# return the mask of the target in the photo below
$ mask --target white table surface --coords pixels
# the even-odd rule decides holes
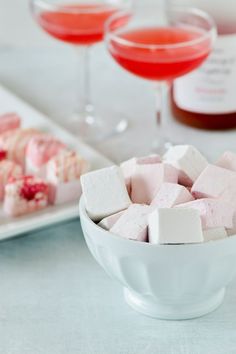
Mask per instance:
[[[227,354],[236,353],[236,280],[229,286],[224,303],[217,311],[205,317],[196,320],[176,322],[160,321],[144,317],[132,311],[123,301],[121,287],[109,278],[91,257],[84,243],[78,220],[73,222],[55,227],[17,239],[1,243],[0,248],[0,354],[165,354]],[[2,46],[0,50],[0,79],[1,83],[37,108],[63,125],[70,109],[75,101],[76,75],[76,58],[72,49],[63,45],[44,45],[39,41],[41,45],[17,47]],[[116,162],[134,155],[144,154],[149,151],[150,143],[156,133],[154,121],[154,98],[149,84],[122,71],[105,53],[104,49],[101,45],[92,52],[93,92],[94,101],[111,108],[126,112],[131,121],[130,129],[122,136],[117,137],[98,145],[98,149]],[[236,150],[235,131],[221,134],[210,134],[184,128],[172,122],[169,130],[176,141],[193,142],[212,157],[229,148]]]

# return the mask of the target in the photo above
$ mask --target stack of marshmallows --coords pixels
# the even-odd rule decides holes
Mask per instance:
[[[81,178],[82,187],[85,205],[89,217],[101,227],[122,238],[154,244],[172,244],[199,243],[224,238],[236,234],[236,154],[226,151],[215,164],[209,164],[206,159],[195,147],[187,145],[178,145],[170,148],[162,159],[158,154],[140,158],[133,158],[124,162],[119,166],[113,166],[85,174]]]

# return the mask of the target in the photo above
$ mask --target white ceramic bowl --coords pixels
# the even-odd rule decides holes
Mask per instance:
[[[80,215],[82,227],[87,244],[93,256],[109,275],[120,282],[124,289],[125,300],[134,309],[146,315],[164,319],[188,319],[204,315],[214,310],[222,303],[225,292],[225,287],[229,284],[236,272],[236,236],[221,240],[201,244],[183,245],[154,245],[124,239],[104,230],[98,226],[89,218],[85,209],[83,198],[80,200]]]

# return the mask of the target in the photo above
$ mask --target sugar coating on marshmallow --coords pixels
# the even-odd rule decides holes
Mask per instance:
[[[209,164],[202,172],[198,178],[193,185],[191,191],[195,198],[218,198],[233,182],[236,186],[236,172],[233,172],[224,168]]]
[[[182,204],[175,206],[175,208],[193,209],[197,210],[200,214],[202,222],[203,229],[214,228],[219,227],[232,228],[233,222],[233,210],[227,202],[215,199],[207,198],[203,199],[200,199],[190,202]]]
[[[46,170],[46,174],[49,185],[49,200],[50,204],[61,204],[72,201],[78,200],[81,195],[81,187],[80,178],[83,173],[88,172],[89,168],[88,162],[75,152],[63,150],[47,162]]]
[[[133,175],[135,172],[135,168],[137,164],[152,164],[159,163],[161,162],[161,158],[160,156],[156,154],[151,154],[153,155],[150,155],[142,157],[135,157],[123,162],[120,166],[122,170],[122,172],[124,176],[128,192],[131,193],[131,179]]]
[[[101,220],[98,224],[98,226],[99,226],[106,230],[110,230],[113,226],[123,214],[124,212],[125,211],[121,211],[117,213],[116,213],[105,218]]]
[[[157,207],[158,208],[171,208],[175,206],[176,205],[194,200],[193,196],[191,194],[188,189],[183,186],[178,184],[168,183],[163,183],[160,189],[157,193],[151,204],[152,205]]]
[[[167,164],[159,163],[157,164],[141,164],[143,165],[138,164],[136,165],[135,172],[131,179],[131,199],[133,203],[146,204],[150,204],[154,198],[164,182],[177,183],[178,179],[178,173],[176,169],[172,166]]]
[[[171,147],[164,156],[164,160],[169,164],[175,167],[179,172],[179,183],[185,186],[191,186],[201,173],[206,167],[208,163],[205,157],[194,147],[190,145],[176,145],[178,146]]]
[[[116,213],[120,211],[128,208],[131,203],[126,187],[123,175],[120,167],[116,166],[112,166],[85,174],[81,178],[82,189],[84,197],[85,206],[88,213],[91,219],[95,221],[99,221],[104,218],[108,216]]]
[[[226,238],[228,236],[225,228],[223,227],[217,227],[219,228],[214,228],[208,229],[203,231],[203,235],[204,239],[205,242],[217,240]]]
[[[0,134],[2,134],[8,131],[20,128],[21,122],[21,120],[19,116],[15,113],[7,113],[0,115]]]
[[[19,164],[23,167],[25,166],[25,154],[27,146],[30,140],[33,136],[38,134],[40,133],[38,130],[34,129],[16,129],[14,130],[5,132],[5,133],[0,135],[0,149],[7,151],[7,158]]]
[[[32,137],[29,142],[26,149],[26,173],[32,173],[36,174],[41,177],[45,177],[46,173],[46,165],[48,161],[59,153],[66,148],[65,144],[60,141],[52,136],[47,134],[39,134]]]
[[[222,154],[216,164],[217,166],[234,171],[236,171],[236,154],[230,151],[225,151],[223,155]]]
[[[149,242],[153,244],[174,244],[195,243],[199,243],[203,242],[203,235],[201,225],[201,221],[198,210],[188,209],[162,208],[164,209],[156,209],[149,215],[148,222],[148,228]]]
[[[144,242],[147,241],[147,234],[148,216],[153,209],[152,207],[145,205],[136,204],[132,204],[122,215],[110,230],[110,232],[127,239]]]
[[[31,213],[44,208],[48,205],[48,185],[43,180],[33,176],[23,176],[14,179],[7,184],[5,188],[5,196],[3,208],[5,213],[10,216],[19,216],[25,214]]]

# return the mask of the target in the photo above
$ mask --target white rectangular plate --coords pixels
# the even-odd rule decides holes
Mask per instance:
[[[0,87],[0,114],[7,112],[16,112],[21,116],[23,127],[33,127],[52,134],[57,137],[65,143],[71,148],[76,151],[90,163],[91,169],[103,168],[112,164],[112,162],[87,145],[80,141],[48,118],[34,109],[29,105],[2,87]],[[0,240],[15,236],[47,226],[73,218],[79,215],[78,208],[78,201],[60,206],[49,206],[42,211],[38,211],[38,212],[16,218],[11,218],[4,215],[0,205]]]

